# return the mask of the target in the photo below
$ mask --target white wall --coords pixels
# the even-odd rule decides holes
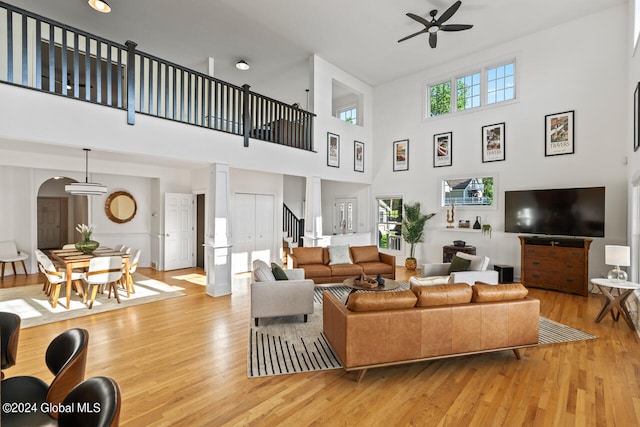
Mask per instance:
[[[335,212],[334,203],[336,198],[349,197],[355,197],[357,201],[357,207],[355,227],[354,232],[358,233],[365,232],[370,232],[372,229],[371,217],[372,219],[371,204],[371,194],[369,185],[354,183],[350,183],[322,180],[322,191],[321,195],[322,203],[323,229],[323,235],[330,235],[341,232],[336,228],[335,219]]]
[[[590,276],[599,276],[608,270],[603,261],[604,243],[626,242],[627,168],[624,161],[628,145],[627,101],[629,94],[624,76],[626,60],[626,4],[491,48],[480,50],[475,54],[375,88],[374,132],[375,138],[373,196],[384,194],[403,194],[407,201],[420,201],[427,212],[436,211],[437,215],[427,223],[426,243],[418,247],[419,262],[438,262],[442,256],[442,246],[458,238],[478,247],[478,253],[489,255],[494,263],[514,265],[519,276],[520,248],[516,234],[504,234],[502,198],[505,190],[590,186],[606,186],[606,222],[604,239],[595,239],[590,252]],[[467,71],[473,66],[516,56],[518,60],[518,102],[481,111],[465,112],[423,121],[423,91],[426,83]],[[478,214],[495,229],[491,239],[478,233],[446,232],[446,210],[438,208],[438,183],[441,176],[476,174],[498,173],[497,209],[485,211],[456,208],[456,219],[474,219]],[[544,157],[544,115],[575,109],[575,154],[551,157]],[[481,163],[481,126],[506,122],[506,162]],[[444,168],[432,168],[433,134],[453,131],[453,166]],[[393,172],[391,158],[393,140],[410,139],[409,172]],[[609,31],[592,31],[605,24]]]
[[[369,183],[372,177],[373,147],[373,107],[374,99],[372,87],[338,68],[319,57],[314,55],[311,59],[313,72],[313,110],[317,115],[314,122],[314,133],[315,149],[319,154],[316,167],[301,175],[306,176],[316,175],[328,180]],[[333,117],[331,92],[334,79],[348,86],[362,95],[363,99],[361,111],[362,115],[361,126],[352,124]],[[327,131],[340,136],[340,167],[336,168],[327,166]],[[354,141],[363,142],[365,148],[364,173],[354,171]]]

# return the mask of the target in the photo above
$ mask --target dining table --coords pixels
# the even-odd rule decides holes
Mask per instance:
[[[90,254],[86,254],[74,249],[67,249],[51,250],[50,253],[53,258],[65,265],[66,273],[66,308],[69,310],[70,306],[72,283],[72,274],[74,269],[88,269],[91,259],[98,257],[102,257],[121,256],[123,261],[124,274],[126,279],[127,295],[129,296],[132,282],[129,271],[129,254],[123,253],[111,248],[105,247],[99,247]]]

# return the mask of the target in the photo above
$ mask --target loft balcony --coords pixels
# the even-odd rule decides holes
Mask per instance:
[[[308,151],[314,151],[313,136],[314,114],[251,91],[249,85],[237,86],[162,59],[140,50],[135,42],[117,43],[15,7],[0,1],[0,82],[121,110],[128,124],[135,125],[136,115],[141,114],[237,135],[243,137],[244,146],[248,147],[251,138]]]

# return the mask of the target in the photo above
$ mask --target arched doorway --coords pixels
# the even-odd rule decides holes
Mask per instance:
[[[43,182],[38,191],[37,202],[37,248],[42,249],[61,248],[65,243],[78,241],[80,237],[76,235],[75,224],[88,223],[88,201],[87,196],[76,196],[65,192],[65,185],[78,181],[64,177],[56,177]]]

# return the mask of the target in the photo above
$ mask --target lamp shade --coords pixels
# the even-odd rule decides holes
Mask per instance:
[[[630,266],[630,246],[605,245],[605,262],[607,265],[622,266]]]

